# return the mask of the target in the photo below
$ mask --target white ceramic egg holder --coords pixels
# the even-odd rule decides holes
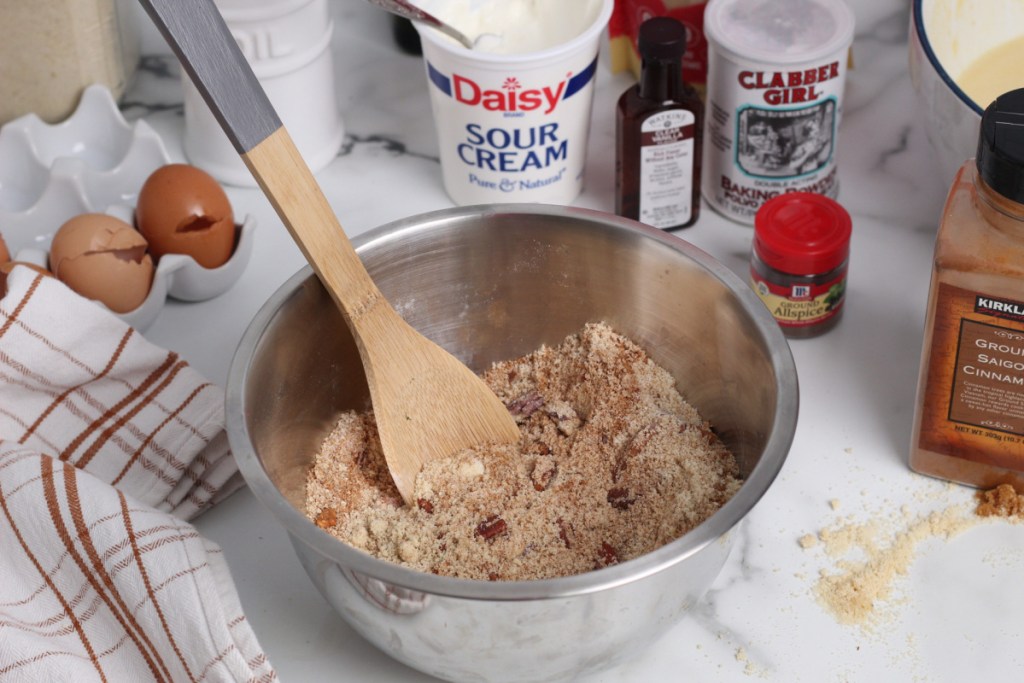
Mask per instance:
[[[46,267],[48,250],[54,234],[65,221],[81,213],[104,212],[133,224],[134,206],[143,183],[154,170],[171,162],[168,153],[157,133],[142,120],[127,124],[107,87],[95,85],[86,89],[75,112],[61,123],[49,125],[32,113],[0,126],[0,231],[14,259]],[[149,295],[137,309],[117,316],[140,331],[153,323],[168,296],[189,302],[210,299],[228,290],[240,276],[251,256],[255,218],[245,215],[233,254],[226,263],[215,269],[202,268],[190,255],[168,254],[159,259]]]

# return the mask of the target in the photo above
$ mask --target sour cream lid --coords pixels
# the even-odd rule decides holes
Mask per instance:
[[[737,60],[749,60],[781,65],[815,61],[847,49],[853,40],[855,22],[853,12],[844,0],[710,0],[705,10],[704,31],[709,40]]]

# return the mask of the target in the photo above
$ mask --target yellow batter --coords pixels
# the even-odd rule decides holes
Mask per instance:
[[[957,81],[961,89],[977,104],[984,109],[1001,94],[1024,86],[1024,35],[989,50],[969,64]]]

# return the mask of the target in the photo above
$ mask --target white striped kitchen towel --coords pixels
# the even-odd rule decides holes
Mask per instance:
[[[78,296],[57,281],[24,268],[14,268],[0,310],[0,683],[49,681],[273,681],[277,679],[245,618],[220,548],[201,537],[188,520],[241,485],[223,430],[223,394],[174,353],[158,348],[107,311]]]

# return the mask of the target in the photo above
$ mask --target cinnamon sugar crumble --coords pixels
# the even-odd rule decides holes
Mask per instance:
[[[982,517],[990,517],[995,516],[1011,518],[1024,518],[1024,494],[1018,494],[1012,485],[1003,484],[991,489],[979,491],[977,495],[978,503],[976,514]]]
[[[682,399],[669,372],[655,365],[637,345],[602,324],[590,324],[555,348],[543,347],[526,356],[494,365],[483,377],[515,417],[523,435],[519,443],[469,450],[428,463],[415,481],[414,505],[405,507],[386,468],[372,414],[345,413],[323,443],[307,478],[306,515],[339,539],[380,558],[437,574],[486,580],[528,580],[577,574],[635,558],[683,535],[711,515],[732,496],[741,484],[735,460],[694,408]]]

